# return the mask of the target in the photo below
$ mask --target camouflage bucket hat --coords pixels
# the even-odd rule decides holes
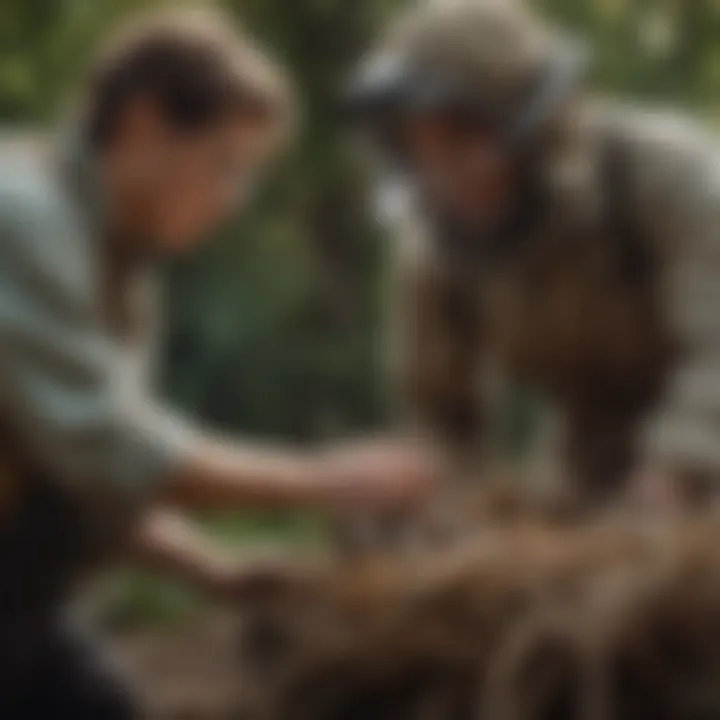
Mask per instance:
[[[587,66],[587,51],[581,43],[571,40],[538,20],[528,8],[512,0],[428,0],[399,18],[375,51],[364,62],[350,84],[345,100],[351,116],[365,122],[378,122],[401,113],[446,106],[458,106],[483,116],[513,139],[521,140],[531,135],[552,117],[554,111],[580,82]]]

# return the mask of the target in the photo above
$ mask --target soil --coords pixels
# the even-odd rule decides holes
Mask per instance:
[[[119,639],[120,653],[142,699],[146,720],[239,720],[238,701],[242,694],[235,654],[233,624],[226,618],[211,618],[182,629],[136,632]]]

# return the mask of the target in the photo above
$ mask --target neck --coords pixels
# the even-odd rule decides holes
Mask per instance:
[[[109,149],[100,151],[98,155],[98,178],[107,206],[107,222],[109,233],[115,242],[124,245],[126,249],[136,251],[140,249],[141,240],[146,234],[150,212],[147,193],[141,180],[121,153]]]
[[[474,259],[484,260],[501,258],[516,250],[528,235],[530,229],[538,223],[544,206],[542,190],[540,184],[529,175],[520,183],[518,191],[507,212],[498,217],[478,222],[463,221],[455,214],[447,210],[436,206],[432,214],[438,237],[443,246],[443,251],[454,256],[459,263],[465,263]]]

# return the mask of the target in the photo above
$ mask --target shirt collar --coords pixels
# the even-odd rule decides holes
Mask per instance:
[[[94,233],[103,239],[107,237],[110,227],[108,202],[102,184],[96,155],[90,145],[89,139],[81,124],[77,123],[61,129],[56,142],[61,175],[68,189],[83,215],[86,217]]]
[[[152,243],[141,239],[123,236],[117,229],[118,225],[113,221],[111,204],[103,184],[97,152],[92,146],[87,132],[79,121],[60,131],[57,143],[60,171],[67,186],[80,211],[84,216],[93,235],[114,254],[124,258],[126,262],[138,266],[156,266],[158,259],[152,251]]]

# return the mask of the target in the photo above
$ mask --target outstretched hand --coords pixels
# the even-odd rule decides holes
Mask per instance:
[[[226,558],[207,567],[204,584],[199,588],[215,600],[232,604],[284,597],[288,590],[302,588],[310,590],[322,581],[327,566],[320,558],[298,557],[291,554],[263,555],[254,551],[251,558]]]
[[[316,466],[318,481],[318,493],[331,498],[337,510],[355,512],[376,512],[382,514],[403,513],[417,508],[427,501],[438,484],[442,474],[439,462],[428,449],[416,443],[382,440],[350,445],[322,454]]]

